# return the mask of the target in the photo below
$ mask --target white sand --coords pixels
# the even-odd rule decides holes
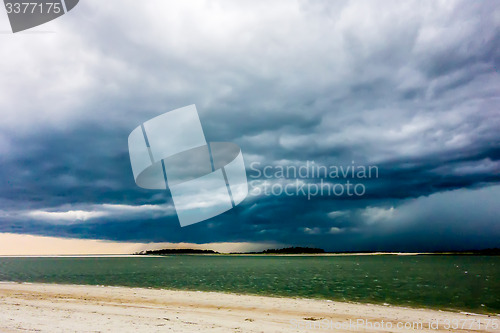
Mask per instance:
[[[498,328],[491,328],[494,323],[500,326],[500,316],[492,316],[364,304],[357,304],[315,300],[263,297],[205,292],[194,292],[112,287],[35,284],[0,283],[0,333],[19,332],[149,332],[326,332],[445,332],[455,331],[466,332],[500,332]],[[454,319],[461,329],[446,329],[447,323],[452,324]],[[414,325],[415,329],[398,329],[398,324]],[[429,329],[429,322],[439,323],[439,329]],[[381,326],[382,320],[384,329],[373,329],[369,326]],[[343,329],[335,329],[342,325]]]

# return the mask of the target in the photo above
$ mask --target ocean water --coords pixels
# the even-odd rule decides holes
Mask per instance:
[[[391,255],[369,256],[254,256],[192,255],[186,256],[144,257],[116,257],[0,258],[0,281],[8,281],[143,287],[170,289],[210,291],[349,301],[468,311],[479,313],[500,313],[500,257],[490,256],[397,256]]]

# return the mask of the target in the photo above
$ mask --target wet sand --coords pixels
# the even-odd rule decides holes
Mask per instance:
[[[0,333],[19,332],[178,332],[352,332],[356,331],[369,332],[500,332],[494,324],[500,325],[500,315],[493,316],[379,305],[347,303],[318,300],[266,297],[206,292],[177,291],[136,288],[16,283],[0,283]],[[453,330],[454,323],[460,326]]]

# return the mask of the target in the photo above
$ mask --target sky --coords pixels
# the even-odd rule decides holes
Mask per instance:
[[[0,8],[0,243],[0,254],[26,254],[67,253],[72,244],[81,251],[123,253],[146,246],[232,244],[224,250],[288,246],[311,246],[333,251],[425,251],[473,249],[500,247],[500,75],[500,7],[496,1],[280,1],[176,1],[84,0],[65,16],[26,32],[11,34],[6,12]],[[159,114],[195,103],[207,141],[235,142],[242,149],[251,194],[236,208],[205,221],[181,229],[169,191],[141,189],[134,183],[126,138],[135,127]],[[352,182],[364,186],[364,195],[308,195],[263,194],[263,181],[270,186],[297,186],[296,179],[259,175],[259,171],[302,166],[312,163],[328,167],[376,166],[377,177],[359,179],[323,179],[330,183]],[[44,251],[47,238],[62,247]],[[307,184],[318,184],[322,179],[299,179]],[[112,249],[101,244],[117,244]]]

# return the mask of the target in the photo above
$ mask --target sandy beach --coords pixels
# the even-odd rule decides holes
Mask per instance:
[[[493,316],[379,305],[346,303],[318,300],[279,298],[204,292],[175,291],[135,288],[20,283],[0,283],[0,333],[19,332],[218,332],[351,332],[355,331],[372,332],[451,332],[499,332],[500,316]]]

